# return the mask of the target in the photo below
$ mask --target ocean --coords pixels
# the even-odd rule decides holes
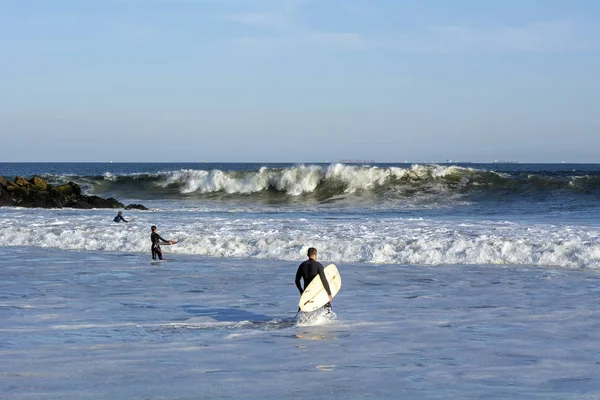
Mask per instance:
[[[71,181],[80,184],[85,193],[146,205],[151,211],[126,210],[122,213],[129,223],[113,223],[116,210],[0,208],[0,339],[0,398],[21,399],[283,399],[319,398],[446,399],[600,399],[600,164],[410,164],[88,163],[0,163],[0,175],[6,178],[41,176],[54,185]],[[311,245],[319,250],[319,261],[338,265],[343,287],[333,302],[334,317],[296,315],[299,294],[294,284],[295,272]],[[182,240],[176,246],[162,246],[166,261],[151,261],[149,235],[152,224],[165,239]]]

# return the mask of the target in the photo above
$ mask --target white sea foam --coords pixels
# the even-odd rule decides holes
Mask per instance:
[[[163,187],[175,184],[179,185],[181,193],[211,193],[216,192],[248,194],[270,189],[274,189],[294,196],[313,192],[321,185],[328,185],[332,187],[340,187],[344,193],[353,193],[358,191],[367,190],[386,184],[389,179],[412,181],[432,181],[452,175],[477,173],[478,171],[467,168],[452,166],[426,165],[415,165],[410,168],[390,167],[385,168],[377,167],[356,166],[341,164],[333,164],[327,167],[312,165],[307,166],[303,165],[280,169],[269,168],[263,167],[256,171],[191,170],[187,169],[165,173],[163,178],[157,184]]]
[[[238,172],[215,170],[208,171],[204,170],[182,170],[169,173],[158,185],[165,186],[179,184],[181,193],[188,193],[197,192],[201,193],[224,192],[228,194],[238,193],[243,194],[254,193],[271,188],[293,195],[299,195],[303,193],[314,191],[320,180],[320,168],[316,166],[299,166],[280,170],[269,169],[265,167],[256,172],[244,173]]]
[[[326,324],[333,321],[337,320],[337,314],[330,310],[324,308],[320,308],[312,312],[304,312],[300,311],[296,318],[298,326],[316,326]]]
[[[137,213],[135,224],[116,224],[109,221],[112,216],[101,210],[83,211],[14,210],[0,214],[0,246],[29,246],[75,250],[102,251],[134,253],[149,253],[149,226],[162,219],[161,234],[168,239],[186,239],[181,244],[163,247],[165,254],[187,254],[229,258],[248,257],[278,260],[297,260],[303,258],[308,245],[318,247],[323,260],[339,263],[351,262],[430,265],[453,264],[497,264],[558,266],[570,268],[600,268],[600,236],[597,229],[584,226],[563,226],[547,224],[521,224],[505,222],[465,221],[459,225],[453,221],[391,218],[369,218],[348,220],[300,218],[293,220],[280,215],[272,218],[264,215],[237,215],[214,217],[209,214],[189,212],[174,214]]]

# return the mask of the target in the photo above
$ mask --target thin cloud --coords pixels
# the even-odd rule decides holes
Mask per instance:
[[[331,46],[353,48],[364,48],[368,43],[366,39],[357,33],[347,33],[325,32],[313,32],[315,33],[310,33],[305,36],[310,42],[322,45]]]
[[[239,14],[235,14],[224,17],[227,20],[245,25],[249,27],[276,30],[281,31],[290,29],[290,24],[285,16],[274,13],[243,13]]]
[[[486,27],[453,25],[439,26],[433,26],[420,33],[415,32],[398,35],[392,38],[385,38],[378,41],[380,47],[398,51],[444,53],[467,52],[541,53],[561,53],[598,51],[599,47],[597,42],[590,40],[591,35],[586,34],[579,26],[570,21],[549,21],[532,23],[520,26],[508,26]]]
[[[331,32],[311,29],[297,22],[296,16],[297,6],[302,3],[290,1],[283,1],[280,8],[272,12],[256,13],[244,13],[229,15],[223,19],[233,22],[238,23],[250,28],[266,31],[270,31],[270,34],[256,35],[248,35],[231,39],[230,43],[246,47],[261,48],[269,48],[278,46],[311,45],[352,48],[363,48],[367,42],[360,34],[353,32]]]
[[[357,50],[367,48],[368,42],[358,34],[352,33],[318,32],[307,32],[293,35],[283,36],[255,36],[237,37],[229,40],[229,43],[238,46],[259,49],[267,49],[284,48],[307,46],[331,47]]]

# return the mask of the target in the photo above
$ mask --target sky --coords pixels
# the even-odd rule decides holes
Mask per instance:
[[[0,162],[110,161],[119,162],[329,162],[344,159],[365,159],[379,162],[494,161],[547,162],[600,162],[600,2],[593,0],[65,0],[0,0]]]

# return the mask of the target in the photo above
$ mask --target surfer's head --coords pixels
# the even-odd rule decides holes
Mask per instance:
[[[152,226],[151,229],[152,232],[156,231],[157,227],[156,226]]]
[[[313,247],[310,247],[307,252],[308,257],[311,259],[316,260],[317,254],[317,249]]]
[[[120,217],[122,215],[122,211],[119,211],[118,214]]]

